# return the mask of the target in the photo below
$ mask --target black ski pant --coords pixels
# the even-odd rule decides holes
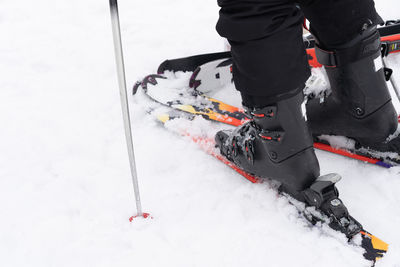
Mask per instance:
[[[237,0],[218,0],[218,4],[221,8],[218,22],[216,27],[219,34],[223,37],[227,38],[231,46],[233,61],[233,75],[236,88],[241,92],[244,106],[264,106],[295,95],[304,88],[304,84],[310,75],[310,70],[302,38],[302,25],[305,17],[311,22],[311,31],[323,46],[332,49],[353,39],[361,30],[365,23],[377,24],[382,22],[375,9],[373,0]]]

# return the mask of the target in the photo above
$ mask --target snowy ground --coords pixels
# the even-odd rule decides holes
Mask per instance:
[[[345,240],[329,236],[297,219],[295,209],[266,185],[253,185],[191,144],[160,127],[145,112],[146,98],[131,98],[135,145],[143,206],[155,219],[129,222],[128,218],[135,213],[134,200],[126,152],[116,78],[108,5],[108,1],[47,0],[31,1],[2,0],[0,14],[0,126],[0,266],[11,266],[266,266],[367,266],[359,250],[346,244]],[[154,70],[163,59],[223,50],[223,43],[214,30],[218,10],[215,0],[134,1],[120,0],[121,17],[126,61],[128,85]],[[340,192],[352,213],[368,229],[390,244],[390,253],[376,266],[400,266],[400,235],[397,228],[400,223],[400,168],[387,170],[325,153],[319,152],[322,173],[340,172],[344,178],[339,185]],[[400,18],[396,0],[380,0],[376,5],[385,19]],[[390,58],[393,66],[400,70],[400,56]],[[400,72],[396,76],[400,82]]]

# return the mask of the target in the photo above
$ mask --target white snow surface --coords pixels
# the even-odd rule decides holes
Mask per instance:
[[[277,194],[269,184],[253,184],[202,151],[194,144],[165,129],[146,113],[153,104],[142,95],[130,98],[135,148],[143,209],[153,215],[153,219],[137,219],[130,223],[128,218],[136,212],[125,142],[115,67],[108,1],[47,0],[31,1],[2,0],[0,14],[0,126],[0,266],[136,266],[140,267],[159,266],[368,266],[357,247],[347,244],[343,236],[321,228],[310,228],[304,220],[298,218],[295,208]],[[215,0],[134,1],[120,0],[119,4],[128,82],[129,88],[138,79],[156,71],[158,64],[165,59],[224,50],[224,42],[215,31],[218,8]],[[318,151],[322,173],[339,172],[344,177],[338,185],[341,195],[353,215],[370,231],[390,244],[390,252],[376,266],[400,266],[400,186],[399,167],[388,170]],[[376,6],[385,19],[400,18],[397,0],[379,0]],[[225,100],[238,104],[238,93],[226,90]],[[395,70],[400,70],[400,56],[390,56],[390,62]],[[400,72],[395,71],[395,78],[400,80]]]

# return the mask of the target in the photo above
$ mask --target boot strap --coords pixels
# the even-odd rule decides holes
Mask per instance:
[[[347,48],[335,49],[331,50],[331,51],[323,49],[318,45],[316,45],[315,50],[317,59],[319,63],[327,67],[341,67],[360,60],[369,56],[379,53],[381,53],[380,48],[380,37],[378,32],[375,32],[374,34],[367,38],[359,42],[354,45]]]

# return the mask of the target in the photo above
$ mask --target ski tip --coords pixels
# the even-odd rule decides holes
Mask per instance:
[[[132,92],[132,93],[134,96],[137,92],[139,87],[140,87],[145,91],[147,91],[148,85],[149,84],[153,85],[157,85],[157,79],[167,79],[165,76],[157,74],[151,74],[144,77],[142,81],[137,81],[133,87]]]
[[[385,242],[369,233],[365,231],[361,231],[362,241],[361,246],[365,249],[364,258],[368,260],[375,262],[383,257],[384,255],[388,250],[389,245]]]
[[[141,86],[142,82],[141,81],[137,81],[134,85],[132,91],[132,95],[135,95],[137,92],[139,87]]]
[[[189,87],[194,89],[196,90],[201,84],[201,80],[196,80],[197,76],[201,70],[201,67],[198,67],[193,73],[190,78],[189,83]]]
[[[170,60],[166,60],[162,62],[159,66],[157,70],[157,74],[163,74],[166,70],[170,69]]]
[[[158,120],[165,124],[167,121],[171,120],[171,116],[170,118],[169,114],[161,114],[157,116],[157,120]]]
[[[141,215],[137,214],[139,215],[131,216],[129,219],[130,222],[134,222],[133,221],[138,218],[151,219],[155,219],[148,213],[142,213]]]

